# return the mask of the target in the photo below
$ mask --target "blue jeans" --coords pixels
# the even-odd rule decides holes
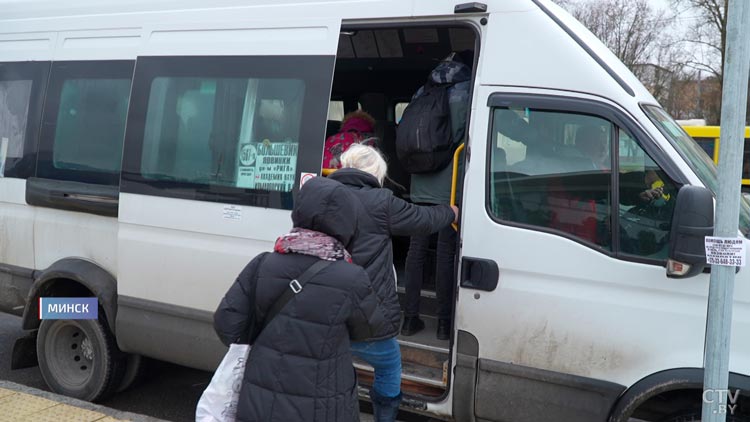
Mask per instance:
[[[352,353],[359,358],[365,361],[374,368],[374,382],[373,389],[382,396],[389,397],[397,397],[400,393],[401,371],[402,371],[400,347],[395,337],[390,339],[373,341],[357,342],[352,342],[351,347]]]

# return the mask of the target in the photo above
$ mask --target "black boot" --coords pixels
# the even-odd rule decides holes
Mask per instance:
[[[402,394],[400,393],[395,397],[388,397],[378,394],[374,389],[370,389],[370,397],[372,402],[373,410],[374,422],[395,422],[398,412],[400,403],[402,399]]]
[[[443,340],[449,340],[451,333],[451,319],[439,319],[438,322],[437,331],[436,335],[438,339]]]
[[[402,329],[401,331],[401,335],[406,336],[411,336],[415,334],[424,329],[425,325],[423,321],[418,317],[405,317],[403,323]]]

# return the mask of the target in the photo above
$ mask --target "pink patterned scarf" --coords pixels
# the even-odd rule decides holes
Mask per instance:
[[[315,256],[328,261],[344,260],[351,263],[352,261],[351,255],[345,249],[343,244],[335,238],[320,232],[301,228],[294,228],[288,233],[278,238],[274,246],[274,251],[281,254],[296,253]]]

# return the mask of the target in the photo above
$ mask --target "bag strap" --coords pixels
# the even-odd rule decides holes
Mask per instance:
[[[297,278],[290,281],[288,288],[280,295],[270,308],[264,320],[258,333],[258,337],[265,328],[296,294],[300,293],[307,282],[323,269],[333,262],[321,259],[320,259],[309,267],[308,269]]]
[[[252,288],[251,293],[249,296],[251,299],[251,303],[253,303],[253,317],[251,321],[249,333],[249,342],[252,343],[257,337],[257,333],[259,332],[256,327],[258,326],[257,315],[258,315],[256,303],[257,303],[257,296],[258,274],[263,265],[264,261],[271,252],[263,252],[260,257],[256,270],[253,275],[255,279]]]

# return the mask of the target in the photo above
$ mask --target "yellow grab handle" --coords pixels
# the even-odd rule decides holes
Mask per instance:
[[[328,176],[333,173],[338,169],[336,168],[322,168],[322,175],[324,176]]]
[[[453,160],[452,179],[450,199],[450,205],[456,205],[456,196],[458,176],[459,159],[460,153],[465,149],[465,144],[463,143],[458,146],[458,147],[454,153]],[[452,227],[457,231],[458,227],[457,223],[452,223]]]

